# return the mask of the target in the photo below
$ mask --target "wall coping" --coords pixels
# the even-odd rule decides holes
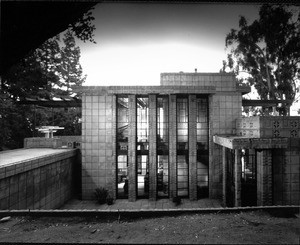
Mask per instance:
[[[55,149],[56,152],[50,154],[46,154],[37,156],[33,156],[26,159],[13,162],[10,162],[6,164],[0,165],[0,179],[6,178],[11,176],[25,172],[30,170],[44,166],[52,163],[58,161],[72,157],[76,155],[79,149],[59,149],[57,150]],[[4,151],[0,153],[0,157],[4,155],[5,154],[7,154],[8,159],[10,154],[12,156],[11,157],[18,151],[18,153],[23,153],[20,151],[24,151],[24,154],[29,153],[27,152],[34,149],[18,149],[18,150]],[[39,148],[35,150],[44,150]]]

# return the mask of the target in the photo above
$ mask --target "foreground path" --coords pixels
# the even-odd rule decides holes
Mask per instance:
[[[115,211],[122,211],[126,210],[137,211],[141,210],[141,211],[145,210],[164,211],[178,210],[205,209],[223,209],[219,200],[215,199],[210,199],[200,199],[196,201],[191,201],[188,199],[182,199],[181,204],[176,206],[173,202],[168,199],[162,199],[155,201],[150,201],[147,199],[140,199],[134,202],[128,202],[128,200],[122,199],[117,199],[113,205],[109,205],[105,204],[101,205],[94,201],[90,201],[73,199],[69,201],[62,207],[59,209],[76,210],[92,210]]]
[[[205,243],[246,244],[257,244],[261,243],[280,244],[299,244],[300,219],[296,216],[288,218],[276,217],[272,216],[268,213],[261,211],[251,211],[247,212],[229,213],[187,214],[175,215],[172,212],[169,216],[153,217],[147,217],[127,218],[122,216],[118,218],[108,217],[107,218],[99,217],[13,217],[7,222],[0,223],[0,242],[51,243],[113,243],[132,244],[136,243],[143,244],[159,244],[163,243],[172,244],[201,244]]]

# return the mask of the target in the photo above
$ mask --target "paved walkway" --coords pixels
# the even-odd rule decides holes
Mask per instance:
[[[195,201],[191,201],[188,199],[182,199],[182,203],[176,206],[173,202],[168,199],[160,199],[156,201],[150,201],[147,199],[139,199],[134,202],[130,202],[125,199],[117,199],[113,205],[102,204],[102,205],[98,204],[96,201],[92,201],[72,199],[59,209],[62,210],[96,210],[100,211],[104,210],[109,211],[134,211],[153,210],[158,211],[158,210],[162,211],[177,210],[187,210],[210,209],[223,209],[219,200],[213,199],[202,199]]]
[[[62,149],[42,148],[28,148],[30,149],[21,148],[21,149],[2,151],[0,153],[0,166],[6,165],[23,162],[31,160],[42,157],[53,155],[60,153],[75,150],[73,149]]]

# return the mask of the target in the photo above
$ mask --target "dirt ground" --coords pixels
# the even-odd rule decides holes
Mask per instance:
[[[173,215],[157,217],[79,217],[11,217],[8,221],[0,223],[0,242],[53,243],[128,243],[146,243],[159,244],[163,243],[176,244],[198,244],[213,243],[258,244],[262,243],[279,244],[299,244],[300,228],[300,222],[299,215],[291,215],[287,218],[261,211],[247,211],[249,212],[229,213],[187,214]]]

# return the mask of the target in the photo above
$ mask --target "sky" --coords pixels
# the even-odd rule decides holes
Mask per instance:
[[[259,5],[255,4],[205,3],[174,4],[160,3],[98,3],[93,10],[94,22],[96,28],[94,38],[97,44],[77,40],[77,44],[81,50],[81,57],[80,61],[84,74],[88,75],[84,85],[89,86],[147,85],[160,85],[160,73],[169,72],[194,72],[196,68],[198,72],[218,72],[222,67],[222,60],[226,59],[225,40],[226,34],[230,32],[231,28],[238,29],[239,16],[244,15],[250,24],[258,17]]]

